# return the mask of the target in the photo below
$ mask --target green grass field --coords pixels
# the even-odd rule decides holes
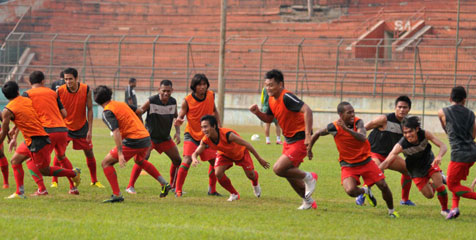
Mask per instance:
[[[263,194],[258,200],[253,194],[251,186],[240,167],[233,167],[227,173],[242,199],[231,203],[226,201],[228,194],[221,186],[216,187],[225,197],[207,197],[208,165],[203,163],[196,168],[191,168],[184,186],[185,196],[176,199],[172,194],[163,199],[159,198],[159,184],[149,176],[141,176],[136,183],[137,195],[129,195],[124,191],[125,202],[116,204],[102,204],[102,200],[108,198],[112,192],[100,166],[100,162],[113,146],[113,140],[100,120],[95,120],[93,140],[99,179],[107,189],[90,188],[89,183],[90,179],[83,153],[68,149],[67,154],[73,165],[82,168],[82,185],[78,187],[81,193],[78,197],[67,194],[68,186],[66,179],[60,179],[60,186],[56,189],[49,188],[51,177],[44,178],[50,195],[43,197],[9,200],[2,199],[15,191],[13,174],[10,169],[10,189],[0,189],[0,239],[209,239],[213,238],[222,239],[475,239],[474,223],[476,219],[476,201],[462,199],[460,205],[461,215],[457,220],[447,221],[441,216],[438,198],[428,200],[421,195],[415,185],[412,186],[411,199],[416,203],[417,207],[406,207],[398,205],[400,198],[400,173],[386,170],[387,181],[392,189],[395,206],[401,217],[397,219],[388,218],[385,204],[378,189],[373,188],[379,204],[376,208],[368,206],[356,206],[353,198],[347,196],[340,184],[340,172],[335,145],[331,136],[322,137],[314,148],[315,159],[311,161],[306,160],[301,166],[302,170],[315,171],[319,174],[317,189],[313,196],[318,204],[318,210],[296,211],[302,201],[294,192],[285,179],[277,177],[271,169],[265,170],[255,161],[255,166],[259,173]],[[259,127],[235,127],[246,140],[254,133],[260,134],[262,141],[252,143],[260,154],[271,163],[275,162],[281,151],[281,146],[264,144],[263,130]],[[154,152],[150,160],[168,180],[170,162],[167,157]],[[131,160],[124,169],[116,165],[120,186],[123,191],[128,182],[133,163]],[[34,192],[36,187],[24,163],[25,175],[25,186],[27,194]],[[444,158],[442,169],[446,170],[449,160],[449,153]],[[466,184],[476,176],[474,170]],[[446,137],[441,135],[441,139],[447,143]]]

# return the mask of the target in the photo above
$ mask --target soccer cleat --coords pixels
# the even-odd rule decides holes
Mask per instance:
[[[276,141],[277,146],[278,145],[282,145],[282,141],[278,141],[280,140]]]
[[[440,214],[444,217],[446,218],[450,212],[450,210],[448,209],[444,210],[441,210]]]
[[[407,201],[401,200],[400,203],[400,205],[411,206],[415,206],[417,205],[410,200],[405,200]]]
[[[9,188],[9,184],[3,184],[3,189],[8,189]]]
[[[357,205],[362,206],[363,206],[365,202],[365,198],[364,194],[360,194],[359,196],[355,198],[355,201]]]
[[[255,185],[257,186],[253,186],[253,191],[255,196],[259,198],[261,195],[261,189],[260,184]]]
[[[112,194],[110,199],[107,199],[102,202],[104,203],[108,203],[123,202],[124,200],[123,196],[121,195],[117,196],[113,194],[113,196]]]
[[[48,191],[45,189],[44,191],[40,191],[38,188],[38,190],[31,194],[29,195],[33,197],[48,195]]]
[[[210,196],[214,196],[221,197],[222,195],[215,191],[216,192],[208,192],[207,194]]]
[[[162,186],[160,196],[160,198],[163,198],[167,196],[169,191],[170,191],[171,187],[167,182],[166,184]]]
[[[52,188],[58,188],[58,183],[56,182],[51,182],[53,183],[49,186]]]
[[[74,170],[73,170],[76,174],[76,176],[72,178],[71,178],[74,183],[74,186],[77,187],[80,185],[81,179],[80,177],[81,171],[79,168],[74,168]]]
[[[106,187],[103,185],[98,181],[97,182],[91,183],[90,184],[91,187],[104,188]]]
[[[266,145],[267,143],[269,146],[270,142],[271,141],[266,141]]]
[[[310,204],[308,201],[304,200],[303,199],[303,204],[298,208],[296,209],[300,210],[317,209],[317,205],[316,201],[313,200]]]
[[[127,188],[126,189],[125,191],[130,194],[137,194],[137,192],[136,192],[134,187],[132,186],[131,186]]]
[[[73,188],[69,190],[68,193],[68,194],[75,195],[79,195],[80,194],[78,189],[77,188]]]
[[[460,215],[459,209],[457,208],[452,209],[448,214],[447,213],[446,220],[455,219]]]
[[[240,195],[238,194],[230,194],[230,197],[226,200],[230,202],[235,201],[240,199]]]
[[[369,186],[365,186],[363,187],[368,189],[368,194],[364,193],[364,195],[367,200],[372,207],[376,207],[377,205],[377,201],[376,199],[371,192],[371,189],[367,187]]]
[[[312,179],[310,180],[304,180],[305,186],[305,198],[307,198],[311,197],[315,189],[316,184],[317,180],[318,177],[316,173],[312,172],[311,171]]]
[[[176,191],[175,194],[176,197],[182,197],[182,194],[184,194],[180,191]]]
[[[26,196],[24,194],[20,194],[14,193],[13,194],[7,197],[4,198],[6,199],[26,199]]]
[[[394,211],[393,213],[389,213],[388,216],[391,218],[399,218],[400,217],[398,213],[399,212]]]

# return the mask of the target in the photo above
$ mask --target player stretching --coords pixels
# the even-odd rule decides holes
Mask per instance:
[[[68,68],[63,71],[66,84],[59,87],[57,91],[59,97],[67,113],[67,116],[64,120],[68,130],[68,142],[73,141],[73,150],[83,150],[86,158],[91,177],[91,186],[102,188],[105,187],[97,180],[96,167],[96,162],[93,151],[92,138],[92,131],[93,115],[91,91],[88,85],[79,82],[78,73],[76,69],[72,68]],[[58,185],[55,182],[51,185],[54,187]],[[86,109],[87,111],[87,118],[86,115]]]
[[[146,103],[136,110],[136,113],[140,116],[147,111],[146,126],[152,140],[152,145],[146,158],[146,161],[150,155],[150,151],[154,149],[160,154],[163,152],[171,159],[172,163],[170,167],[170,183],[172,188],[175,188],[176,173],[181,163],[181,158],[176,144],[180,144],[180,127],[175,126],[176,131],[174,136],[175,144],[170,137],[170,132],[174,120],[177,116],[177,104],[175,98],[171,97],[173,91],[172,82],[169,80],[161,80],[158,94],[150,97]],[[142,169],[138,164],[134,164],[133,170],[132,170],[129,184],[125,191],[131,194],[135,194],[134,184],[139,176]]]
[[[231,129],[218,127],[217,119],[214,116],[206,115],[201,118],[201,129],[205,136],[202,139],[199,146],[192,155],[193,167],[200,163],[197,158],[207,147],[207,146],[214,150],[217,150],[217,157],[215,163],[215,174],[224,188],[230,192],[230,198],[226,201],[232,201],[239,200],[240,196],[233,186],[229,178],[225,176],[224,172],[235,164],[242,167],[247,177],[251,180],[255,197],[261,197],[261,188],[258,182],[258,173],[254,169],[253,162],[250,156],[249,151],[253,154],[258,161],[265,169],[269,168],[269,163],[264,160],[256,151],[251,144],[243,140],[237,132]]]
[[[190,86],[193,92],[184,98],[181,109],[175,122],[175,126],[180,126],[184,121],[184,117],[187,116],[187,124],[185,130],[184,139],[183,160],[177,174],[176,189],[176,196],[181,198],[183,185],[189,169],[192,160],[191,156],[198,146],[204,135],[201,130],[200,119],[205,115],[213,115],[219,120],[219,116],[214,101],[215,100],[214,93],[208,89],[210,85],[207,77],[203,74],[196,74],[192,79]],[[216,151],[207,148],[200,155],[200,159],[203,161],[208,161],[210,165],[208,173],[209,177],[209,186],[208,195],[215,196],[221,196],[216,190],[216,185],[217,179],[214,170]]]
[[[314,191],[317,180],[317,174],[312,172],[306,172],[299,169],[299,166],[308,153],[307,148],[310,144],[312,128],[312,112],[308,105],[284,88],[284,78],[282,72],[274,69],[266,73],[265,80],[265,86],[269,96],[269,110],[265,113],[261,112],[256,104],[250,107],[251,112],[264,122],[271,123],[275,117],[283,131],[284,139],[282,154],[274,165],[273,170],[277,176],[286,178],[298,195],[303,199],[303,203],[298,209],[302,210],[307,209],[317,209],[317,203],[311,198]]]
[[[415,116],[407,118],[402,121],[404,137],[396,144],[391,152],[385,160],[379,166],[382,171],[392,164],[399,154],[403,152],[405,156],[406,167],[412,178],[415,184],[423,195],[429,199],[433,198],[436,191],[442,209],[441,214],[446,217],[449,212],[447,205],[448,205],[448,198],[446,189],[443,183],[443,179],[439,165],[441,164],[442,157],[446,153],[447,149],[446,145],[437,138],[430,132],[420,128],[419,118]],[[431,145],[429,141],[439,147],[439,152],[436,158],[431,150]]]
[[[370,144],[366,137],[366,132],[363,121],[357,117],[351,104],[347,102],[342,102],[338,104],[337,109],[339,116],[338,120],[329,124],[326,129],[321,129],[312,136],[311,146],[321,137],[332,133],[339,153],[339,161],[341,168],[341,182],[347,194],[352,197],[365,196],[369,201],[370,205],[374,207],[377,205],[377,201],[371,192],[370,188],[374,183],[381,190],[383,198],[387,204],[389,216],[393,218],[399,217],[398,213],[394,210],[392,193],[385,181],[385,176],[375,163],[370,156]],[[363,179],[365,184],[363,188],[357,187],[360,183],[360,175]],[[356,202],[360,205],[363,205],[363,199],[356,198],[361,202]],[[309,154],[311,158],[313,153],[310,150]]]
[[[45,130],[48,134],[51,142],[51,146],[55,151],[55,156],[60,163],[62,168],[69,169],[74,169],[71,163],[65,155],[67,144],[67,129],[63,119],[67,114],[62,105],[55,91],[52,90],[44,86],[44,74],[40,71],[35,71],[30,74],[29,79],[32,88],[29,90],[23,93],[23,96],[31,99],[34,109],[38,115],[40,121]],[[38,186],[38,190],[32,195],[34,196],[47,195],[48,193],[44,184],[42,176],[32,160],[27,161],[27,166],[31,172],[33,178]],[[69,194],[80,194],[71,179],[67,179],[70,181],[70,187]],[[16,141],[15,137],[12,141]]]
[[[476,136],[476,126],[474,112],[464,106],[465,104],[467,95],[464,87],[458,86],[452,89],[450,97],[451,106],[439,110],[438,115],[442,126],[448,136],[451,149],[451,160],[447,169],[447,185],[449,190],[453,193],[452,200],[452,209],[447,216],[447,219],[457,218],[460,214],[459,207],[459,203],[460,197],[476,199],[476,192],[465,186],[461,185],[461,181],[466,179],[469,173],[469,170],[473,165],[476,160],[476,144],[474,140]]]
[[[77,187],[80,183],[80,170],[76,168],[75,170],[61,168],[54,166],[49,167],[51,150],[50,140],[42,125],[36,112],[33,107],[31,99],[25,97],[19,96],[19,88],[17,82],[9,81],[2,86],[2,92],[9,101],[2,113],[3,122],[2,123],[2,130],[0,134],[0,142],[3,142],[9,131],[9,124],[11,120],[22,133],[25,141],[18,147],[11,160],[15,180],[17,187],[16,192],[8,197],[9,199],[16,198],[25,198],[23,181],[24,177],[24,172],[22,166],[23,161],[31,158],[42,175],[47,176],[70,177],[75,183]]]
[[[104,173],[110,183],[113,193],[110,199],[104,200],[105,203],[110,202],[122,202],[124,199],[120,191],[114,164],[119,163],[121,167],[125,166],[127,161],[133,157],[136,164],[140,165],[141,167],[162,185],[161,197],[165,197],[170,189],[170,186],[151,163],[145,160],[145,156],[150,146],[151,142],[149,134],[143,124],[133,111],[129,107],[126,103],[114,101],[111,100],[112,90],[106,86],[100,85],[94,90],[95,102],[103,107],[103,120],[108,127],[113,133],[114,141],[116,146],[109,153],[102,162]]]
[[[368,139],[371,145],[371,156],[373,161],[378,165],[384,161],[395,145],[403,136],[401,122],[408,114],[411,108],[411,101],[408,97],[403,95],[398,97],[395,101],[395,112],[388,114],[379,116],[365,125],[366,130],[374,130],[369,134]],[[411,187],[411,181],[412,179],[406,168],[404,159],[399,156],[397,156],[393,163],[389,165],[389,169],[400,172],[401,174],[402,198],[400,202],[401,205],[414,206],[416,205],[409,199],[409,195]]]

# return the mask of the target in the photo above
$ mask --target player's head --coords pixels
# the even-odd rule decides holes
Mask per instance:
[[[159,92],[160,98],[163,101],[168,101],[173,91],[172,82],[169,80],[165,79],[160,82]]]
[[[276,69],[275,69],[268,71],[265,75],[265,83],[264,83],[269,96],[271,96],[278,97],[281,92],[282,88],[284,88],[284,79],[283,75],[281,71]]]
[[[19,95],[19,88],[18,84],[14,81],[8,81],[3,85],[2,90],[2,91],[5,97],[9,100],[11,100],[15,98]]]
[[[411,108],[411,101],[409,97],[405,95],[400,95],[395,101],[395,114],[400,120],[406,117],[408,114]]]
[[[132,88],[136,87],[137,80],[134,78],[130,78],[129,81],[129,86],[134,87]]]
[[[218,131],[218,123],[216,118],[212,115],[205,115],[200,119],[201,125],[201,129],[204,134],[208,137],[212,136],[216,136],[216,135]]]
[[[460,103],[464,103],[465,99],[467,98],[467,94],[465,88],[461,86],[455,86],[457,87],[453,87],[451,92],[450,99],[451,102]]]
[[[68,88],[73,88],[74,90],[77,86],[78,77],[78,73],[76,69],[74,68],[68,68],[63,71],[64,75],[64,79],[66,84]]]
[[[417,134],[420,129],[420,118],[416,116],[410,116],[412,117],[407,117],[403,119],[402,123],[403,127],[403,134],[406,140],[407,139],[410,143],[414,143],[418,141],[418,137]]]
[[[210,86],[209,81],[205,74],[199,73],[200,74],[195,74],[191,81],[190,86],[191,90],[195,93],[204,94]]]
[[[340,103],[339,103],[337,107],[337,112],[339,115],[340,119],[341,119],[347,124],[353,124],[355,116],[354,108],[353,107],[349,102],[344,101]]]
[[[39,71],[33,71],[29,76],[29,81],[31,85],[36,84],[41,84],[45,78],[43,72]]]
[[[107,102],[111,100],[112,94],[112,90],[108,87],[104,85],[99,85],[98,87],[94,89],[93,93],[94,95],[94,99],[97,104],[102,105]]]
[[[64,71],[61,71],[60,74],[60,79],[63,79],[64,81]]]

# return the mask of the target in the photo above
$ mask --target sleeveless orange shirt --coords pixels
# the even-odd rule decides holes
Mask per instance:
[[[189,133],[193,139],[198,141],[203,138],[204,134],[202,133],[201,128],[200,119],[205,115],[213,115],[215,103],[214,102],[214,95],[213,91],[207,90],[206,94],[205,99],[199,101],[191,94],[190,94],[184,98],[187,103],[188,107],[188,111],[186,115],[187,119],[187,125],[186,123],[185,133]]]
[[[367,160],[370,156],[370,144],[368,140],[364,142],[360,141],[356,139],[349,133],[343,129],[338,125],[336,120],[333,124],[337,130],[337,132],[334,138],[339,154],[339,161],[344,161],[352,164],[361,162]],[[357,132],[357,128],[356,124],[359,119],[360,118],[354,117],[353,130]]]
[[[278,98],[270,97],[268,101],[270,108],[274,116],[277,120],[283,132],[283,135],[289,138],[293,137],[296,133],[300,132],[305,131],[304,114],[300,112],[296,112],[288,110],[285,105],[283,100],[283,96],[290,91],[283,89],[279,97]]]
[[[238,144],[234,142],[229,142],[227,137],[228,133],[233,133],[238,136],[240,135],[235,131],[231,129],[227,128],[219,128],[218,137],[218,144],[215,144],[211,139],[206,136],[202,137],[202,141],[209,146],[212,150],[217,150],[219,155],[222,155],[232,160],[238,161],[243,158],[246,147]]]
[[[66,125],[69,130],[74,131],[81,129],[85,124],[87,120],[86,117],[86,109],[88,90],[88,85],[81,83],[79,83],[79,87],[77,91],[73,93],[69,91],[66,84],[65,84],[58,88],[58,94],[62,103],[64,107],[67,112],[67,116],[64,120]]]
[[[149,133],[146,129],[144,125],[137,116],[125,102],[110,101],[104,108],[104,111],[111,111],[115,116],[118,122],[119,128],[122,138],[135,139],[140,139],[144,138],[149,137]]]
[[[37,87],[39,88],[34,88],[27,91],[28,96],[32,101],[33,107],[37,113],[41,122],[43,127],[50,128],[66,127],[59,109],[57,99],[58,95],[54,91],[49,88],[43,87]]]

